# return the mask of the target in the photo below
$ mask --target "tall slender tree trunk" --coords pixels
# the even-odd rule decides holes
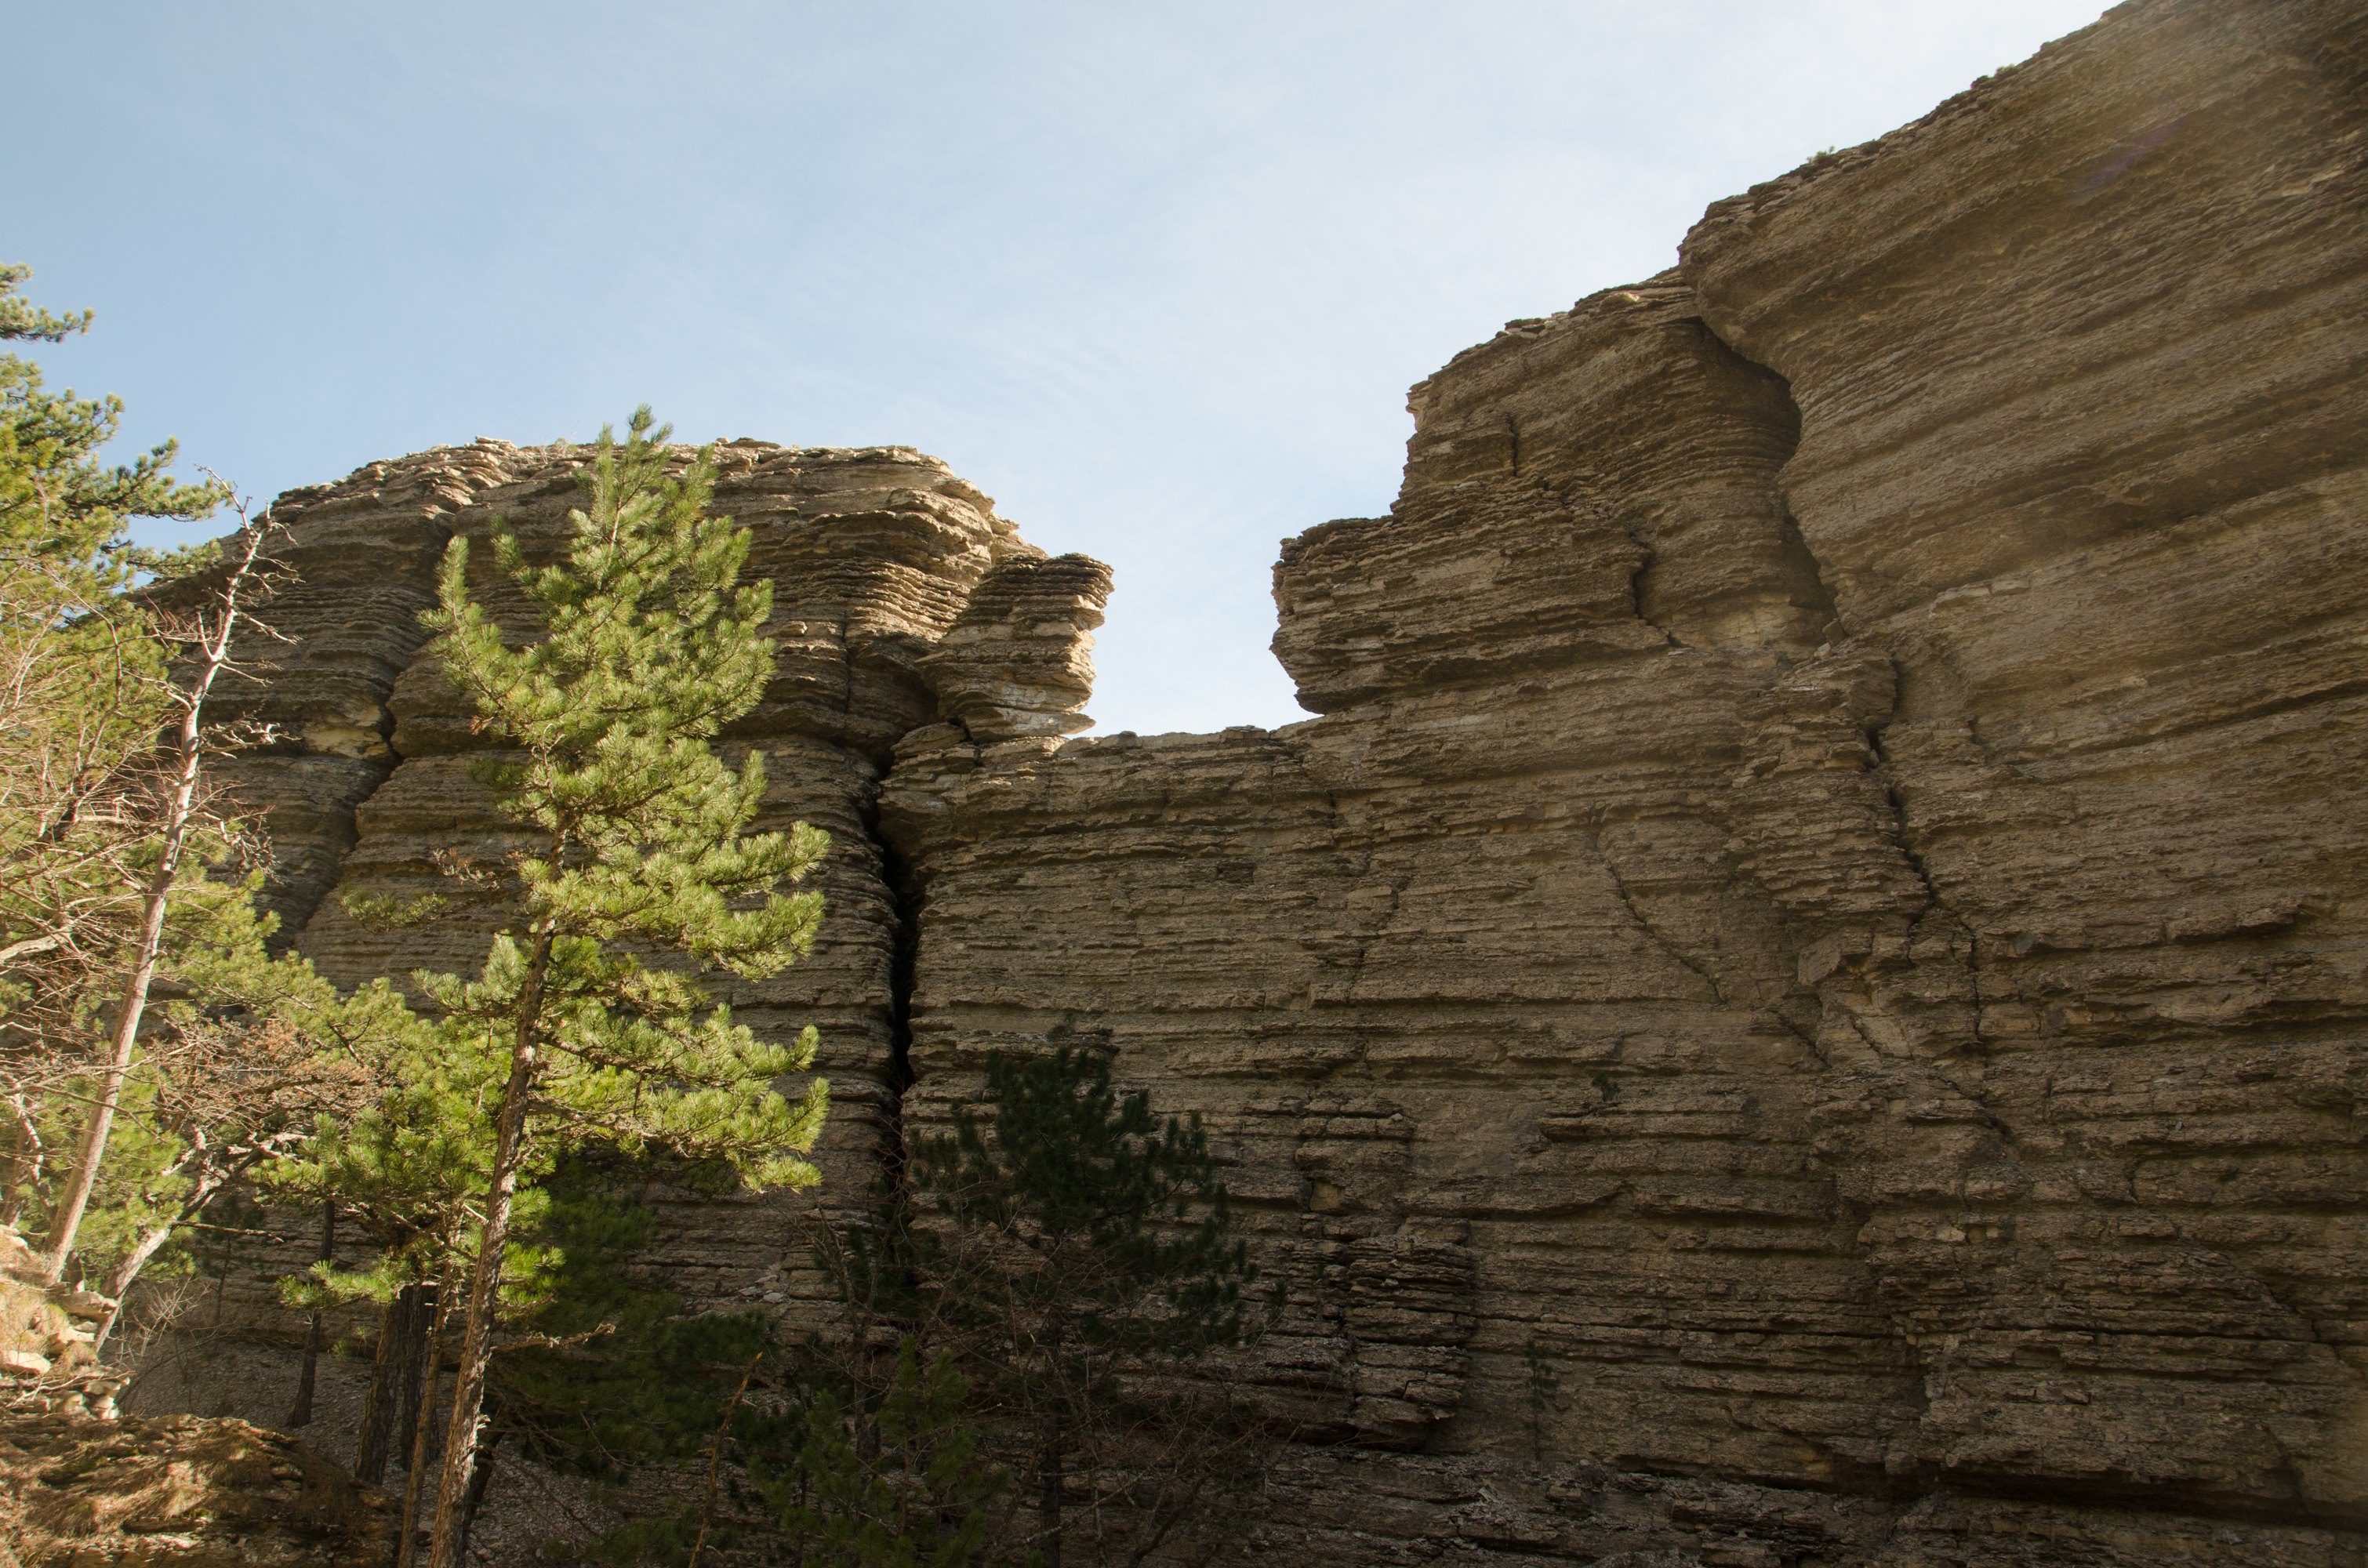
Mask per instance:
[[[205,663],[193,687],[182,700],[183,712],[177,734],[178,764],[165,813],[160,858],[144,899],[140,934],[118,1009],[109,1059],[76,1153],[73,1173],[56,1208],[42,1271],[48,1283],[60,1281],[92,1191],[131,1064],[149,991],[153,983],[170,896],[192,815],[202,757],[200,725],[203,705],[214,681],[224,667],[239,615],[238,595],[259,557],[267,528],[256,525],[249,528],[245,552],[220,593],[221,620],[211,632],[200,622],[198,638]]]
[[[1044,1416],[1042,1424],[1042,1449],[1040,1463],[1040,1528],[1043,1537],[1042,1568],[1061,1568],[1064,1480],[1064,1382],[1062,1353],[1066,1326],[1064,1314],[1057,1309],[1051,1312],[1043,1325]]]
[[[324,1312],[318,1305],[311,1312],[297,1393],[286,1424],[291,1429],[311,1424],[318,1360],[324,1327]],[[336,1208],[334,1199],[323,1199],[323,1225],[319,1256],[324,1264],[334,1256]]]
[[[518,1022],[499,1119],[479,1256],[472,1272],[439,1487],[429,1568],[457,1568],[463,1510],[476,1459],[492,1330],[507,1237],[523,1153],[526,1112],[539,1062],[539,1017],[554,935],[547,923],[536,932],[518,1002]]]
[[[56,1210],[41,1270],[51,1284],[60,1280],[99,1171],[99,1166],[133,1057],[137,1037],[154,977],[171,892],[184,845],[199,774],[198,707],[193,701],[187,710],[181,731],[181,763],[168,806],[163,850],[146,893],[139,938],[118,1010],[110,1054],[77,1150],[72,1174]]]
[[[130,1287],[155,1254],[186,1224],[195,1219],[230,1181],[230,1172],[203,1173],[173,1218],[145,1230],[106,1278],[99,1293],[114,1303],[94,1335],[94,1353],[103,1349],[121,1316]],[[220,1289],[218,1280],[217,1315],[219,1319]]]
[[[723,1454],[732,1423],[762,1358],[761,1354],[750,1361],[726,1408],[711,1447],[710,1463],[700,1513],[700,1526],[686,1568],[698,1568],[712,1522]]]
[[[416,1556],[416,1537],[426,1474],[429,1462],[428,1450],[433,1421],[421,1418],[412,1438],[395,1568],[410,1568]],[[427,1310],[427,1354],[424,1358],[426,1395],[431,1403],[441,1368],[440,1303]]]
[[[103,1349],[121,1316],[130,1283],[180,1226],[180,1219],[147,1230],[108,1278],[101,1294],[113,1302],[94,1335],[93,1347],[95,1355]]]
[[[9,1169],[4,1199],[0,1197],[0,1223],[14,1229],[20,1218],[26,1202],[39,1178],[44,1153],[41,1139],[23,1094],[11,1096],[10,1108],[13,1125]]]
[[[427,1430],[427,1452],[431,1460],[439,1452],[428,1407],[432,1402],[433,1380],[425,1370],[430,1358],[429,1335],[438,1332],[444,1318],[443,1283],[427,1282],[410,1287],[414,1301],[406,1325],[407,1338],[400,1368],[399,1411],[395,1424],[392,1451],[409,1455],[424,1423]]]
[[[404,1286],[382,1308],[370,1387],[366,1395],[354,1465],[356,1477],[372,1485],[382,1484],[389,1461],[395,1414],[402,1393],[397,1380],[412,1344],[411,1319],[416,1309],[416,1286]]]
[[[470,1483],[464,1498],[458,1528],[458,1540],[454,1553],[456,1559],[465,1559],[471,1532],[487,1493],[494,1471],[494,1455],[506,1434],[499,1430],[486,1429],[482,1437],[477,1453],[473,1458]]]
[[[1043,1568],[1060,1568],[1062,1549],[1064,1472],[1062,1455],[1063,1430],[1060,1416],[1056,1409],[1046,1421],[1041,1461],[1040,1528],[1043,1540],[1042,1555]]]

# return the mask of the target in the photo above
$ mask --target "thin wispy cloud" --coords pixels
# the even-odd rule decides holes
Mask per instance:
[[[44,352],[54,380],[127,397],[132,443],[178,434],[187,452],[263,495],[438,442],[583,437],[648,400],[688,437],[754,436],[801,445],[905,443],[946,458],[1050,550],[1088,551],[1118,568],[1094,712],[1107,729],[1207,729],[1301,717],[1271,657],[1268,570],[1283,534],[1388,506],[1408,429],[1404,388],[1501,323],[1659,269],[1706,202],[1911,119],[1977,76],[2095,18],[2098,0],[2003,0],[1975,8],[1820,0],[1801,4],[1171,5],[517,5],[331,8],[292,3],[56,7],[12,24],[23,58],[77,62],[11,85],[17,112],[93,171],[15,198],[3,259],[32,262],[38,299],[100,312],[93,335]]]

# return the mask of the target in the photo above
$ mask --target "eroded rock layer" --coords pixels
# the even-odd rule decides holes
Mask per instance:
[[[1669,274],[1508,328],[1417,388],[1405,489],[1389,517],[1329,523],[1283,545],[1275,647],[1318,720],[1274,733],[910,748],[887,783],[882,821],[920,883],[909,1116],[926,1120],[973,1091],[983,1055],[1088,1030],[1167,1108],[1199,1111],[1224,1141],[1236,1198],[1293,1293],[1265,1375],[1308,1432],[1352,1446],[1267,1537],[1312,1562],[1395,1561],[1455,1550],[1513,1562],[1669,1549],[1709,1562],[2351,1561],[2368,1498],[2368,1253],[2362,1204],[2363,699],[2368,685],[2368,121],[2360,5],[2134,5],[1891,135],[1712,208]]]
[[[1890,134],[1712,208],[1669,273],[1508,328],[1417,387],[1405,488],[1388,517],[1330,522],[1283,544],[1275,648],[1316,719],[1273,733],[1076,738],[1108,572],[1025,547],[974,491],[916,453],[731,447],[719,506],[757,528],[752,568],[776,578],[780,677],[731,740],[772,755],[776,814],[831,828],[830,923],[814,960],[731,999],[763,1028],[821,1023],[836,1093],[829,1189],[853,1202],[890,1139],[943,1126],[995,1051],[1106,1050],[1120,1082],[1212,1127],[1242,1217],[1287,1301],[1253,1376],[1300,1438],[1252,1540],[1295,1562],[2358,1564],[2368,1549],[2368,1165],[2362,1159],[2368,844],[2368,8],[2357,0],[2144,0]],[[307,949],[341,978],[473,961],[483,917],[406,941],[360,932],[324,892],[425,886],[433,851],[492,852],[504,831],[463,770],[472,737],[410,619],[444,539],[500,510],[546,550],[573,492],[569,455],[483,444],[379,467],[287,503],[323,568],[286,669],[252,701],[290,738],[247,767],[284,847],[279,899]],[[681,1201],[666,1257],[697,1296],[803,1308],[788,1208]],[[374,562],[365,592],[336,571],[338,551]]]
[[[708,989],[759,1033],[786,1040],[812,1023],[823,1039],[814,1070],[831,1080],[834,1109],[816,1157],[838,1202],[859,1202],[873,1179],[903,1072],[894,975],[905,926],[885,852],[871,827],[880,779],[896,740],[949,714],[956,736],[967,713],[994,739],[1017,711],[1042,733],[1083,728],[1090,635],[1109,590],[1108,568],[1076,556],[1047,560],[973,487],[910,449],[793,449],[744,440],[720,447],[714,507],[754,533],[746,572],[772,582],[776,674],[759,704],[723,737],[726,755],[766,754],[768,788],[759,831],[803,820],[831,833],[831,849],[814,881],[825,894],[825,921],[812,956],[763,983],[718,979]],[[238,760],[230,782],[263,806],[279,861],[268,893],[288,937],[340,983],[427,970],[473,973],[511,893],[499,870],[517,832],[468,769],[492,744],[426,647],[416,612],[430,603],[448,541],[472,540],[471,594],[521,641],[534,632],[530,609],[482,542],[497,517],[518,536],[529,566],[564,551],[587,451],[481,442],[367,467],[342,483],[292,493],[276,504],[286,581],[264,613],[286,642],[262,682],[238,687],[224,710],[276,728],[275,744]],[[693,1301],[778,1303],[814,1289],[792,1234],[802,1200],[655,1193],[669,1208],[658,1263]],[[403,899],[433,892],[454,903],[427,926],[373,931],[353,918],[332,887]],[[951,631],[984,622],[1009,631],[964,643],[942,704],[934,655]],[[251,1311],[271,1312],[272,1280],[248,1280]],[[445,875],[452,867],[485,879],[475,890]],[[1002,705],[973,712],[980,690],[996,693]],[[301,1269],[303,1246],[291,1241],[283,1262]]]

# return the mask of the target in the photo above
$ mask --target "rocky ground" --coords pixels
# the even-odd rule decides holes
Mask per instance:
[[[235,1418],[179,1415],[109,1419],[79,1413],[37,1413],[19,1408],[0,1413],[0,1563],[41,1568],[384,1568],[394,1530],[396,1501],[287,1437]]]

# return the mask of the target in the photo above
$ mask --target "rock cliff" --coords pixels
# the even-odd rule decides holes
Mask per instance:
[[[1076,738],[1109,575],[1094,562],[1042,559],[943,467],[907,450],[810,451],[734,443],[718,506],[758,530],[752,567],[776,578],[780,677],[734,738],[773,755],[777,811],[831,829],[830,924],[813,960],[731,998],[760,1028],[820,1023],[836,1096],[827,1190],[851,1198],[899,1128],[936,1126],[975,1089],[986,1053],[1087,1037],[1163,1110],[1203,1116],[1262,1260],[1289,1291],[1256,1376],[1304,1437],[1253,1539],[1297,1562],[2358,1563],[2368,1541],[2368,1165],[2362,1156],[2368,973],[2368,6],[2356,0],[2138,0],[1896,131],[1712,207],[1667,274],[1508,327],[1417,387],[1404,490],[1388,517],[1329,522],[1283,544],[1275,648],[1315,719],[1272,733]],[[281,616],[302,634],[254,707],[290,739],[245,766],[283,853],[275,895],[306,949],[342,979],[472,959],[482,926],[374,938],[321,896],[340,877],[393,891],[502,834],[458,766],[472,739],[411,623],[443,539],[501,509],[533,544],[568,504],[567,456],[479,442],[284,499],[308,573]],[[807,1290],[780,1204],[682,1205],[668,1257],[705,1294],[795,1303]]]
[[[1090,684],[1089,639],[1110,589],[1109,569],[1078,556],[1048,559],[944,464],[906,449],[791,449],[742,440],[720,448],[715,507],[755,533],[747,571],[773,581],[776,674],[759,705],[724,734],[725,749],[768,756],[767,829],[805,820],[833,835],[819,876],[827,918],[814,956],[768,982],[710,986],[743,1023],[789,1038],[809,1022],[822,1029],[836,1111],[818,1158],[841,1202],[858,1199],[877,1173],[881,1137],[904,1081],[898,955],[907,937],[889,850],[872,830],[873,804],[895,743],[913,733],[1058,735],[1090,722],[1076,712]],[[472,971],[481,959],[493,915],[466,898],[426,928],[374,933],[328,894],[338,884],[402,896],[453,890],[434,858],[496,859],[511,831],[466,767],[490,744],[430,656],[418,621],[449,540],[481,537],[499,517],[535,562],[561,551],[585,453],[484,440],[363,468],[343,482],[283,494],[273,514],[288,528],[284,580],[262,616],[283,641],[263,678],[231,690],[213,710],[273,728],[276,742],[233,763],[229,781],[263,811],[278,862],[266,894],[289,938],[341,983],[428,969]],[[661,1258],[693,1297],[784,1301],[785,1200],[703,1201],[683,1196]],[[529,636],[525,600],[482,548],[472,554],[472,592],[495,619]],[[268,1289],[251,1281],[250,1309],[268,1311]]]

